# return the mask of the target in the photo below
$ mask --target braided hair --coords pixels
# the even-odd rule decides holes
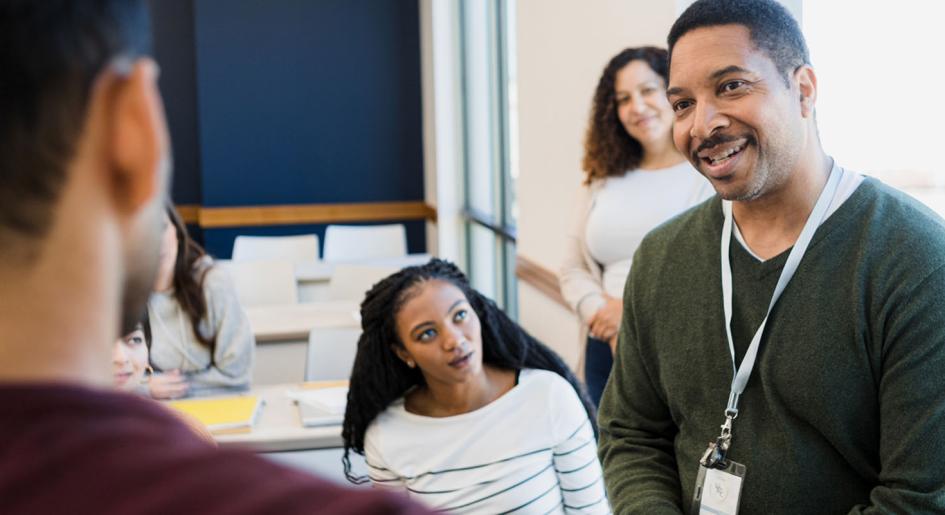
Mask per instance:
[[[374,285],[361,304],[361,320],[362,330],[352,371],[342,431],[344,446],[343,464],[347,480],[357,484],[367,482],[367,477],[353,475],[348,452],[352,451],[364,455],[364,435],[371,422],[393,402],[406,394],[408,390],[425,382],[421,371],[407,366],[395,353],[394,346],[404,346],[398,336],[396,318],[404,304],[419,292],[419,285],[432,280],[445,281],[458,288],[465,296],[480,321],[482,334],[482,358],[484,363],[510,370],[527,368],[548,370],[559,374],[573,386],[583,404],[596,434],[597,430],[595,410],[583,387],[568,367],[556,353],[530,335],[502,311],[495,303],[472,288],[464,274],[452,263],[434,258],[426,264],[405,268]]]

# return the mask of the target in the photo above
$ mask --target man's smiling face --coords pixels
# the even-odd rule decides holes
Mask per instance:
[[[712,184],[722,198],[739,201],[750,201],[776,190],[786,183],[796,165],[804,143],[804,122],[798,88],[793,72],[786,78],[766,53],[755,46],[746,26],[730,24],[695,29],[679,38],[672,51],[668,97],[675,114],[673,137],[675,145]]]

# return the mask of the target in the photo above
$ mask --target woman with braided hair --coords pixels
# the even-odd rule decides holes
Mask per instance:
[[[428,264],[403,269],[372,287],[361,306],[362,332],[352,373],[343,428],[345,470],[349,480],[358,484],[368,479],[351,475],[349,451],[365,454],[370,480],[375,486],[400,490],[438,510],[468,513],[496,513],[519,510],[525,513],[561,513],[570,508],[592,513],[609,513],[596,452],[594,410],[572,372],[554,352],[533,338],[488,299],[470,287],[466,277],[451,263],[433,258]]]

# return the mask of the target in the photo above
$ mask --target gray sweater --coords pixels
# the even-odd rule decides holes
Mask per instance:
[[[818,230],[795,275],[772,312],[753,373],[741,401],[730,458],[746,465],[740,513],[945,513],[945,222],[912,199],[868,178]],[[722,219],[719,199],[711,199],[652,232],[637,252],[625,293],[625,313],[614,369],[600,406],[600,455],[614,513],[677,513],[688,508],[702,451],[719,433],[733,372],[724,329],[720,282],[719,247]],[[733,237],[731,249],[734,294],[732,331],[738,364],[763,316],[788,252],[764,262],[756,261]]]
[[[204,280],[204,291],[208,309],[207,316],[201,321],[200,330],[205,337],[215,336],[215,351],[211,360],[210,350],[198,340],[194,333],[190,319],[182,309],[171,291],[152,294],[147,305],[152,333],[152,342],[150,352],[150,362],[157,370],[168,371],[178,368],[185,374],[190,386],[188,396],[202,396],[247,391],[250,386],[255,347],[255,339],[247,318],[239,302],[231,280],[221,268],[213,266],[209,258],[197,263],[201,267],[209,267]]]

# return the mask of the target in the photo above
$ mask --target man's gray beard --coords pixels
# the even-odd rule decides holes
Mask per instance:
[[[742,202],[749,202],[758,198],[765,192],[766,181],[760,181],[756,184],[751,184],[752,188],[748,191],[727,200]]]
[[[789,168],[794,165],[778,161],[780,162],[766,163],[764,177],[755,175],[757,182],[750,184],[751,189],[741,194],[727,200],[742,202],[749,202],[757,200],[772,191],[780,189],[787,181],[790,175]]]

